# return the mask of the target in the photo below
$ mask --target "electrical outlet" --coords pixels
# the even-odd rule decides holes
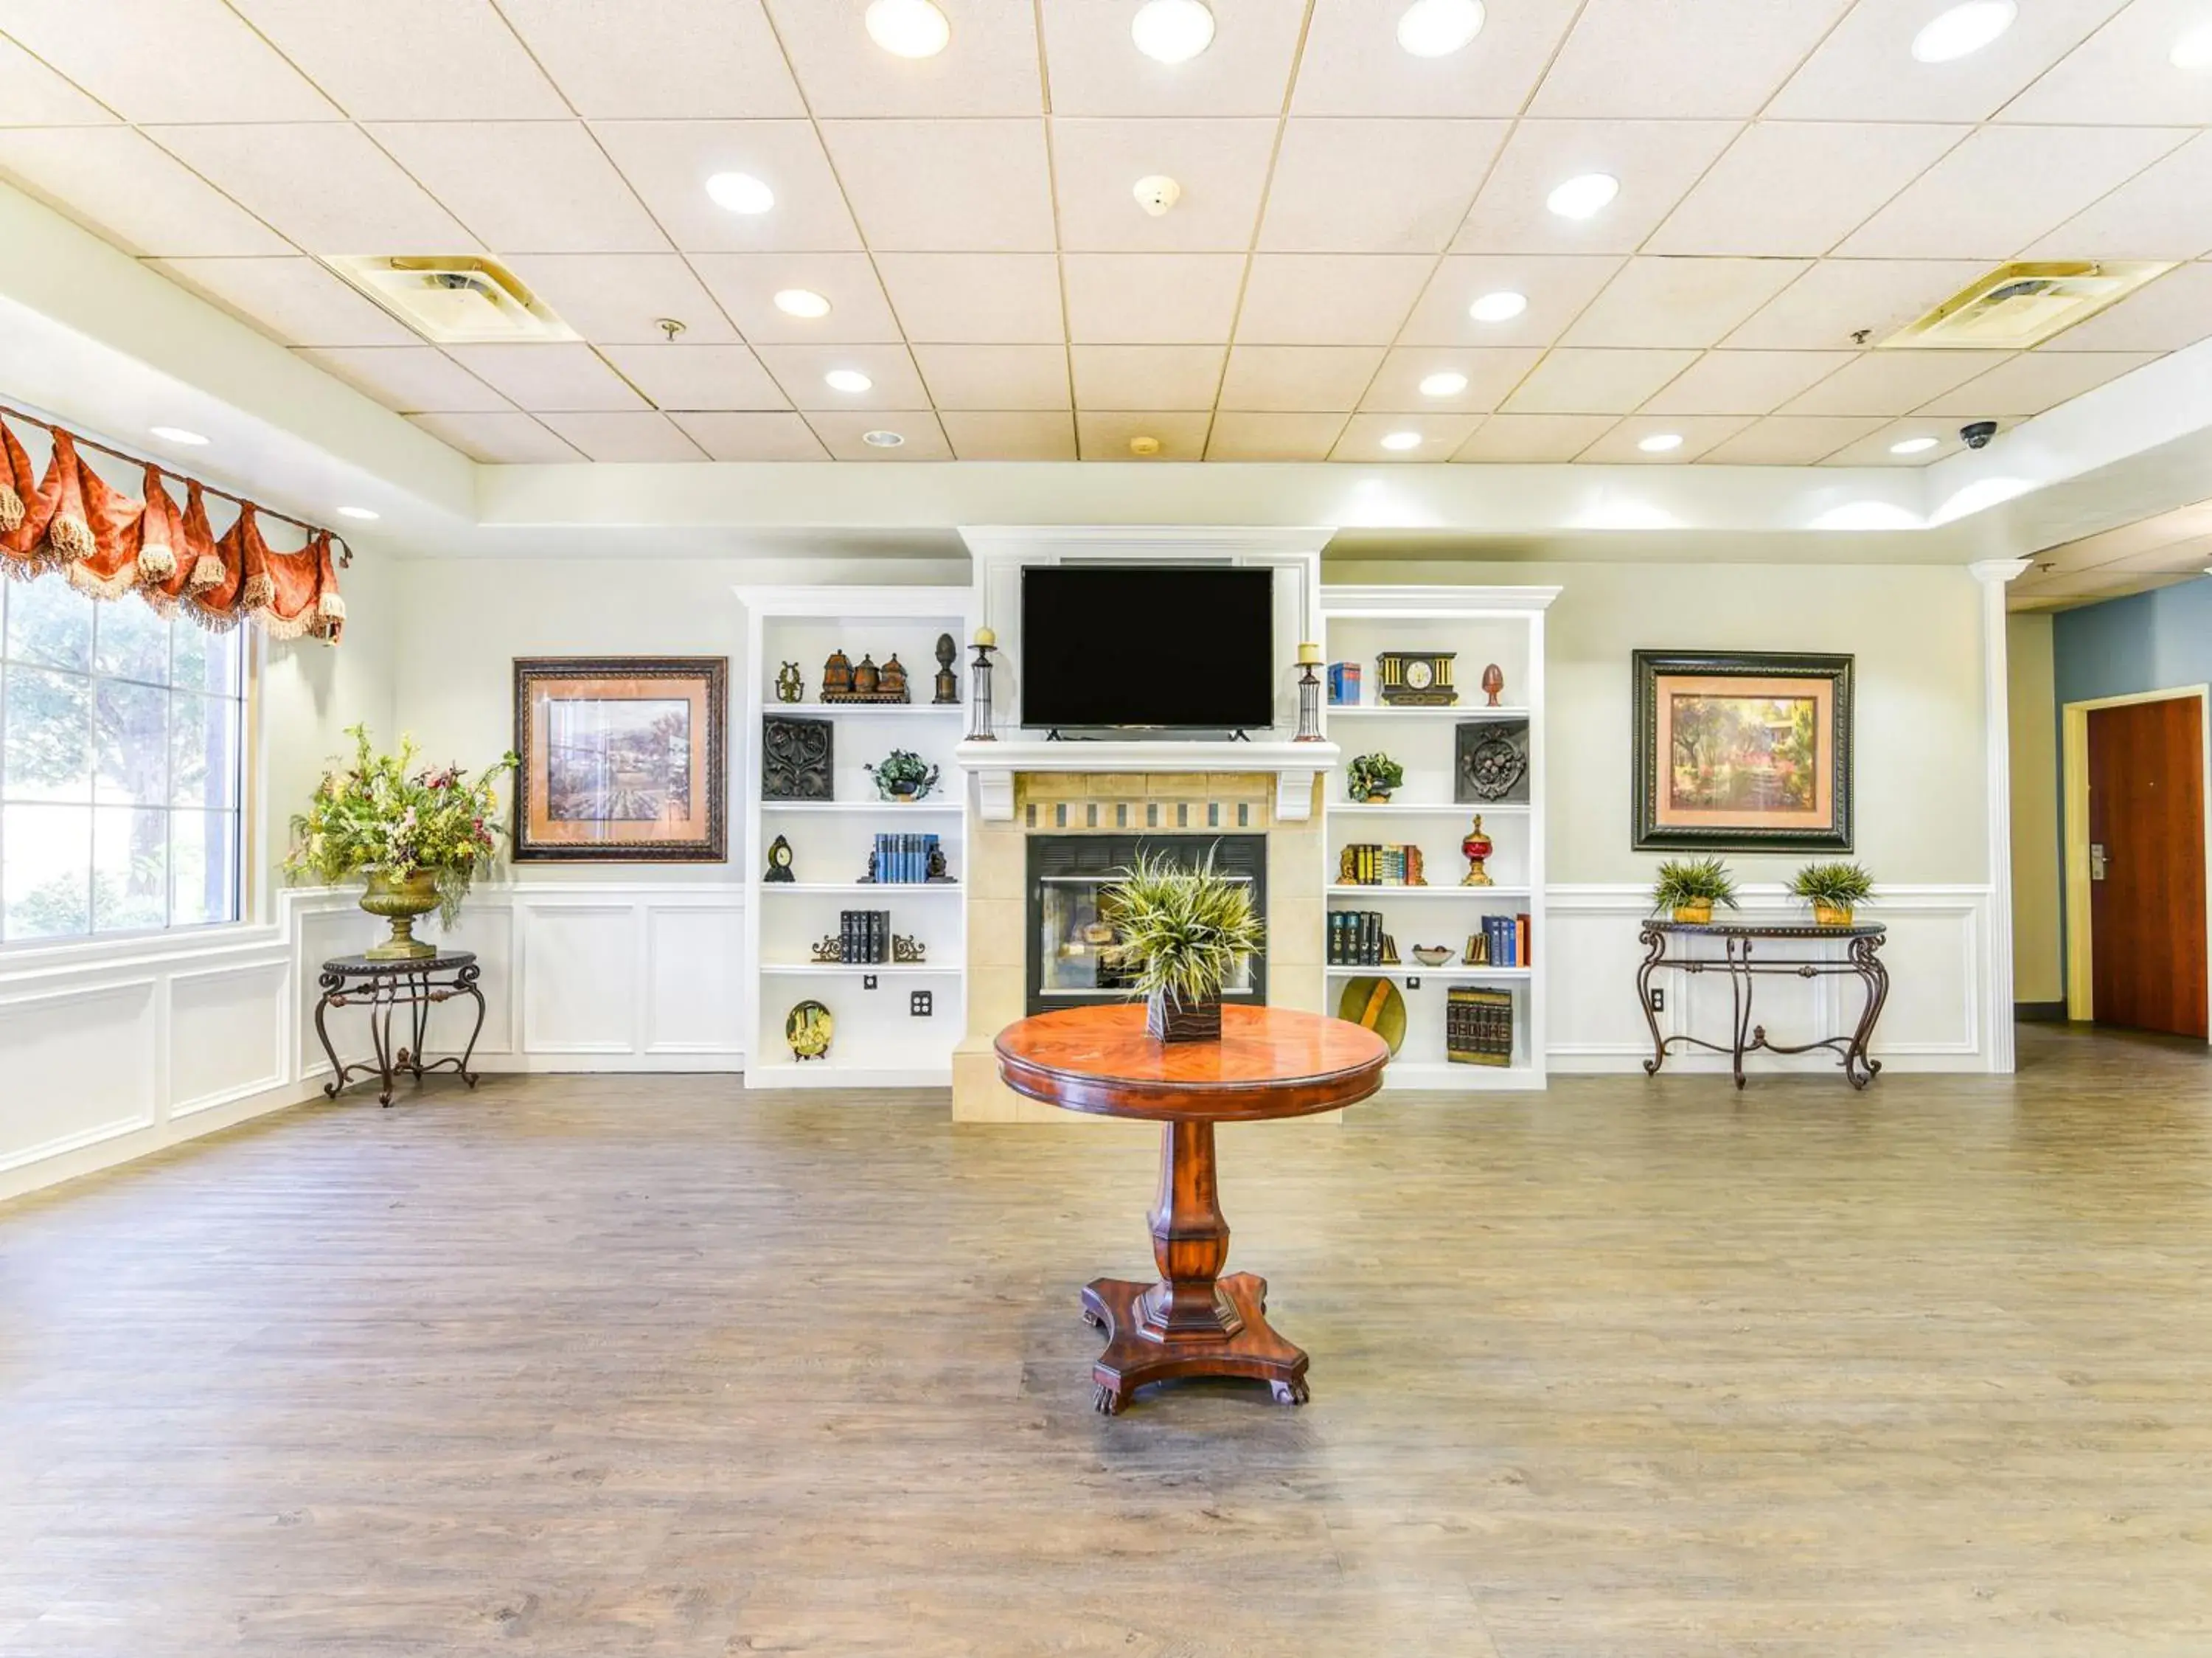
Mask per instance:
[[[910,1015],[919,1017],[926,1017],[933,1015],[933,992],[927,990],[910,991],[909,1004]]]
[[[1421,987],[1421,978],[1418,976],[1411,976],[1405,980],[1405,988],[1409,991],[1417,990]]]
[[[1650,992],[1651,1011],[1657,1013],[1665,1012],[1665,990],[1660,987],[1653,987]]]
[[[874,974],[866,974],[863,978],[863,990],[872,991],[878,988],[878,976]]]

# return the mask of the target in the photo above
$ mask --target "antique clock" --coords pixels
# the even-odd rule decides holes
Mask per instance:
[[[1459,694],[1450,680],[1455,653],[1448,651],[1386,651],[1378,654],[1379,698],[1385,704],[1419,706],[1449,706],[1457,703]]]

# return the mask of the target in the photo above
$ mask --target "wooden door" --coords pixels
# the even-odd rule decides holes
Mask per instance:
[[[2193,695],[2094,710],[2087,716],[2094,1018],[2102,1022],[2203,1038],[2207,1035],[2206,911],[2202,704]]]

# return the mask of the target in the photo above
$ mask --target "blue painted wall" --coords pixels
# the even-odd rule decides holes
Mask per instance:
[[[2202,578],[2056,614],[2053,624],[2054,699],[2062,707],[2067,703],[2212,682],[2212,578]]]

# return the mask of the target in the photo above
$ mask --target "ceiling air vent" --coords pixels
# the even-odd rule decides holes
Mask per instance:
[[[2172,268],[2170,262],[2014,262],[1979,276],[1965,289],[1880,344],[1884,348],[2014,350],[2032,348],[2098,313]]]
[[[332,256],[323,260],[328,267],[427,340],[438,344],[574,341],[579,337],[507,269],[494,260],[471,256]]]

